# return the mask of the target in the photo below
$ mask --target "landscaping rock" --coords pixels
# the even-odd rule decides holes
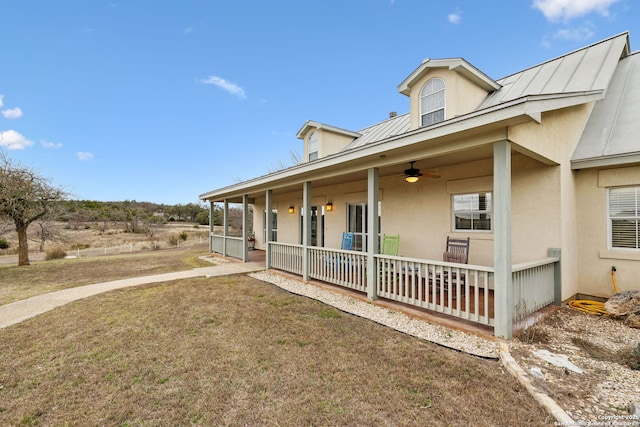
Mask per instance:
[[[632,290],[630,291],[624,291],[616,294],[605,303],[605,308],[611,317],[623,319],[628,326],[635,328],[640,328],[640,290]]]

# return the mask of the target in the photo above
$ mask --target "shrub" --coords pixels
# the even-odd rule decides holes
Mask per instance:
[[[80,243],[76,243],[71,246],[71,249],[76,250],[80,249],[80,250],[89,248],[91,246],[90,244]]]
[[[52,260],[65,258],[67,254],[66,253],[63,248],[62,248],[58,246],[47,249],[46,252],[45,260]]]
[[[179,234],[179,239],[182,241],[186,241],[188,237],[188,235],[186,231],[184,231]]]
[[[10,246],[9,242],[5,239],[4,238],[0,238],[0,249],[8,249]]]
[[[177,246],[179,241],[179,239],[177,235],[170,235],[168,239],[168,243],[173,246]]]

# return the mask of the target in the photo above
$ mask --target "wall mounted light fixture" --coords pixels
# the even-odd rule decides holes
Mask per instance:
[[[295,211],[295,209],[293,205],[290,205],[288,209],[288,213],[291,214],[293,214]]]
[[[333,211],[333,205],[332,201],[328,201],[326,205],[326,211],[330,212]]]

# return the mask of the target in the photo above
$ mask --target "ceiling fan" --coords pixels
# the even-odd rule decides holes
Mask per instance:
[[[409,161],[410,168],[404,170],[405,181],[410,183],[414,183],[418,181],[421,176],[424,176],[432,178],[440,178],[441,175],[434,172],[421,172],[420,169],[414,167],[415,161]]]

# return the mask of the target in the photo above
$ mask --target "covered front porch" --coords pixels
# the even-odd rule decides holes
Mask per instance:
[[[464,264],[435,259],[433,255],[441,253],[442,240],[433,240],[426,237],[436,234],[445,236],[452,233],[437,225],[403,224],[415,213],[402,215],[411,209],[424,210],[423,204],[408,199],[403,206],[385,204],[383,217],[381,195],[385,191],[385,201],[398,199],[397,190],[386,182],[396,182],[397,170],[404,165],[397,160],[390,166],[371,167],[356,165],[341,174],[325,170],[322,176],[302,177],[302,182],[247,189],[241,196],[222,200],[226,211],[230,202],[242,203],[243,212],[248,212],[250,203],[255,207],[253,228],[262,232],[255,233],[259,246],[265,250],[265,266],[297,275],[306,281],[317,280],[357,292],[371,300],[384,299],[492,329],[495,336],[508,339],[536,311],[550,304],[559,304],[561,300],[560,250],[548,245],[543,253],[541,245],[517,248],[517,263],[512,263],[512,197],[511,143],[505,139],[489,144],[492,176],[447,181],[446,186],[453,187],[461,181],[492,190],[491,233],[472,233],[472,260]],[[340,216],[340,193],[349,197],[363,199],[361,240],[352,250],[340,249],[336,235],[349,230],[340,221],[351,221]],[[250,225],[246,219],[243,236],[211,234],[211,251],[247,260]],[[380,239],[383,230],[390,233],[399,230],[406,249],[400,256],[380,254]],[[480,148],[473,148],[463,157],[466,161],[480,163],[486,168],[487,144]],[[550,168],[517,152],[517,161],[524,164],[536,163],[537,173],[546,173]],[[450,205],[428,206],[427,215],[450,209]],[[530,225],[528,229],[518,229],[518,237],[537,233],[536,225]],[[440,163],[430,159],[432,164],[442,164],[446,175],[446,161],[451,162],[451,156],[440,156]],[[431,181],[426,191],[437,192],[437,186]],[[333,204],[333,212],[324,212],[325,204]],[[366,191],[358,191],[358,182],[365,183]],[[529,252],[540,256],[521,260]],[[478,263],[473,260],[489,260],[489,265]],[[521,177],[516,173],[516,180],[521,181]],[[476,175],[485,173],[472,171]]]

